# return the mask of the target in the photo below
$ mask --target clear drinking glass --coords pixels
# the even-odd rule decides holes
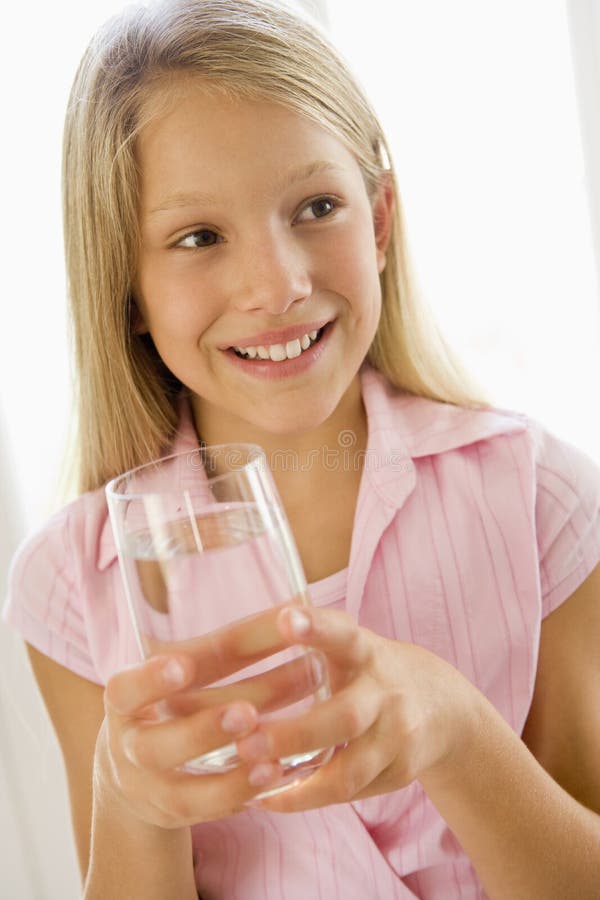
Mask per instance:
[[[215,679],[184,690],[162,704],[163,716],[186,715],[200,709],[245,698],[256,704],[261,720],[295,714],[330,696],[327,665],[321,652],[297,645],[266,656],[260,646],[261,618],[268,609],[291,603],[306,607],[310,602],[300,559],[262,447],[250,444],[209,445],[163,458],[116,477],[105,488],[128,603],[142,657],[182,650],[194,654],[200,661],[210,655],[213,667],[222,630],[240,620],[255,625],[246,665],[232,673],[225,663]],[[333,748],[316,748],[312,751],[280,759],[283,770],[281,782],[261,795],[277,793],[301,780],[332,757]],[[186,762],[185,770],[201,774],[229,771],[239,765],[235,744],[231,743]]]

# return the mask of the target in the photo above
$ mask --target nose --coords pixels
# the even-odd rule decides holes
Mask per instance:
[[[247,241],[236,259],[232,296],[233,306],[242,311],[260,311],[275,315],[283,315],[294,303],[307,299],[311,292],[311,281],[308,262],[302,249],[290,234],[263,233],[259,239]]]

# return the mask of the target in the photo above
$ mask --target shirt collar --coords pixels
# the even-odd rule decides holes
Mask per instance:
[[[493,408],[481,410],[469,409],[404,393],[396,388],[380,373],[365,362],[361,370],[362,395],[368,419],[368,448],[364,464],[366,475],[384,503],[400,507],[407,497],[407,481],[414,480],[414,460],[459,449],[479,441],[486,440],[498,435],[520,432],[526,429],[526,417],[517,413]]]
[[[360,371],[362,397],[368,419],[368,443],[363,465],[363,471],[384,504],[400,508],[413,489],[416,481],[415,466],[413,460],[458,449],[498,435],[515,433],[526,429],[526,417],[517,413],[498,409],[472,410],[403,393],[389,383],[384,376],[365,362]],[[189,394],[183,391],[178,402],[179,426],[169,453],[177,453],[197,448],[199,444],[193,421]],[[98,551],[97,567],[102,570],[113,562],[117,555],[110,521],[107,513],[101,529]],[[338,439],[343,454],[344,442],[352,440],[349,431]]]

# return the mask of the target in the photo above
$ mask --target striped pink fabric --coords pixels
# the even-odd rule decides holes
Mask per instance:
[[[522,415],[502,410],[475,412],[400,394],[366,364],[360,372],[370,437],[357,505],[349,568],[309,587],[315,605],[346,608],[361,624],[391,638],[421,644],[454,664],[483,691],[517,732],[521,733],[532,698],[541,621],[579,586],[600,560],[600,470],[585,456]],[[277,900],[394,898],[430,900],[474,900],[485,896],[471,863],[417,782],[402,790],[370,799],[300,814],[278,815],[255,810],[193,828],[195,872],[203,900]],[[5,618],[35,647],[80,675],[101,684],[118,668],[139,658],[125,602],[102,490],[78,498],[22,546],[13,563]],[[188,409],[184,408],[174,452],[197,444]]]

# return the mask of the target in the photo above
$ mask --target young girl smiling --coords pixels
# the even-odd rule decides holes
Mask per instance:
[[[600,883],[600,713],[589,685],[598,682],[600,621],[600,472],[587,458],[521,415],[493,409],[478,397],[417,303],[411,285],[395,178],[378,120],[341,59],[315,28],[278,3],[259,0],[186,0],[130,9],[100,31],[83,58],[68,105],[64,158],[65,238],[77,362],[80,495],[22,547],[14,562],[7,616],[27,641],[34,671],[64,753],[85,898],[103,898],[390,898],[593,899]],[[102,488],[118,472],[199,443],[260,443],[270,459],[291,452],[297,465],[272,471],[303,561],[314,605],[304,616],[285,609],[265,627],[275,652],[284,643],[306,643],[325,652],[334,694],[300,717],[260,723],[257,710],[245,701],[160,723],[152,717],[153,703],[200,680],[204,661],[181,653],[138,663]],[[278,758],[324,746],[338,746],[334,759],[298,787],[266,800],[252,799],[279,778]],[[186,760],[235,739],[243,765],[226,775],[194,776],[179,769]]]

